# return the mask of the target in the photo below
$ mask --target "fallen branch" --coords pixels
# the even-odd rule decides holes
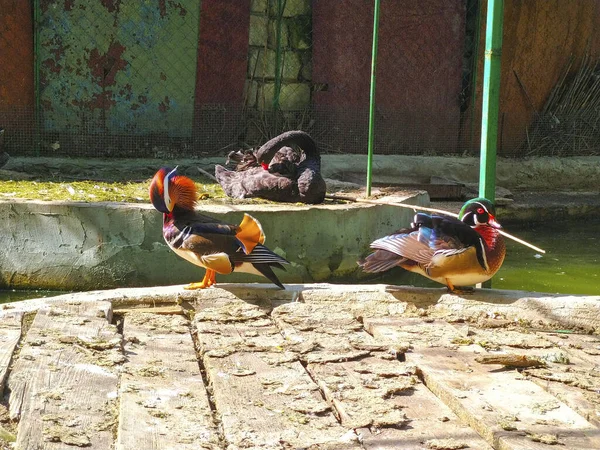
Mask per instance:
[[[521,368],[536,367],[545,367],[547,363],[535,357],[531,357],[527,355],[511,354],[499,354],[497,355],[485,355],[474,358],[479,364],[497,364],[509,367],[517,367]]]
[[[213,181],[217,181],[216,177],[210,173],[203,169],[199,167],[196,167],[199,172],[205,176],[213,180]]]
[[[409,209],[436,213],[447,215],[458,218],[458,214],[439,209],[430,208],[401,203],[363,199],[354,197],[350,197],[331,194],[324,196],[329,199],[372,204],[395,206]],[[546,251],[510,234],[503,230],[498,230],[500,234],[514,241],[541,253],[546,253]]]

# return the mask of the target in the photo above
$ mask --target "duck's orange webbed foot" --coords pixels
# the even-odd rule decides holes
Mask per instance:
[[[202,281],[197,283],[191,283],[185,286],[184,289],[189,290],[205,289],[216,284],[216,272],[208,268],[204,277]]]
[[[446,281],[448,292],[457,295],[473,294],[474,292],[474,288],[472,287],[463,286],[459,287],[454,286],[447,278]]]

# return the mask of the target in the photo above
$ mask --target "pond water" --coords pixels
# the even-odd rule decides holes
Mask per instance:
[[[574,222],[537,225],[521,229],[509,230],[515,235],[547,251],[542,255],[510,240],[505,262],[493,280],[492,287],[502,289],[517,289],[541,292],[575,294],[600,295],[600,222]]]
[[[0,290],[0,304],[13,302],[23,300],[36,298],[49,297],[59,295],[66,293],[66,292],[57,291],[39,290]]]
[[[507,226],[506,231],[545,250],[546,254],[540,254],[507,238],[507,254],[503,265],[492,280],[492,287],[498,289],[521,290],[550,293],[571,294],[600,295],[600,222],[561,222],[549,224],[536,224],[525,226]],[[397,268],[370,282],[411,285],[425,287],[439,287],[440,285],[421,276]]]

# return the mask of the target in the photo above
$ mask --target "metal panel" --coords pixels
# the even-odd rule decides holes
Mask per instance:
[[[33,52],[32,19],[30,9],[25,7],[23,1],[13,0],[0,0],[0,128],[3,127],[7,129],[6,143],[11,152],[15,141],[15,132],[22,132],[18,144],[25,146],[30,145],[28,132],[33,125],[33,105],[34,101],[33,78]]]
[[[180,0],[176,2],[160,0],[127,1],[121,0],[40,0],[40,23],[37,30],[40,40],[40,72],[41,106],[44,131],[140,135],[150,133],[181,137],[191,136],[193,116],[199,17],[199,0]]]
[[[198,105],[222,103],[236,105],[242,105],[248,60],[248,42],[250,18],[250,0],[203,0],[201,8],[201,27],[198,62],[198,74],[196,100]]]
[[[379,34],[377,81],[376,154],[379,147],[395,153],[413,153],[417,151],[452,152],[456,150],[460,119],[459,96],[461,87],[465,10],[464,1],[426,0],[382,1]],[[367,111],[368,105],[372,34],[373,2],[369,0],[313,0],[313,80],[316,86],[324,87],[312,97],[316,105],[338,108],[335,116],[337,120],[349,114],[356,118],[356,111]],[[355,133],[356,124],[346,118],[349,127],[339,127],[340,134]]]

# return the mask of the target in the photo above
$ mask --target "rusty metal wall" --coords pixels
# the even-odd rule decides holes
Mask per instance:
[[[543,149],[530,149],[529,144],[537,130],[536,123],[543,129],[556,127],[558,118],[540,116],[555,87],[559,83],[568,64],[572,59],[571,74],[565,81],[573,78],[587,53],[592,62],[600,60],[600,2],[596,0],[565,1],[561,0],[505,0],[502,59],[499,137],[499,152],[506,156],[578,154],[600,154],[600,124],[596,119],[588,125],[596,131],[590,142],[574,142],[571,151],[559,151],[559,145],[551,145]],[[461,146],[467,151],[478,153],[480,137],[481,101],[475,103],[464,113]],[[476,68],[478,82],[474,94],[476,99],[481,99],[485,40],[485,19],[479,33],[480,39],[476,61],[480,62]],[[582,85],[579,90],[583,93],[591,86]],[[486,13],[486,2],[482,2],[482,14]],[[596,114],[600,119],[600,110]]]
[[[312,134],[324,152],[366,154],[373,3],[367,0],[0,0],[0,127],[6,128],[6,148],[13,155],[174,158],[225,154],[228,150],[259,145],[283,131],[300,128]],[[485,4],[484,0],[382,0],[379,39],[375,152],[381,154],[478,154],[479,142],[483,46]],[[500,155],[513,156],[536,154],[600,154],[600,112],[592,110],[560,119],[563,136],[556,136],[556,114],[543,111],[572,54],[575,58],[571,72],[582,66],[580,57],[588,53],[591,64],[600,57],[600,2],[593,0],[564,1],[558,0],[505,0],[505,23],[502,73]],[[580,90],[591,93],[599,71],[592,66]],[[562,143],[559,151],[554,144],[556,137]],[[574,79],[574,73],[565,78],[565,84]]]
[[[192,133],[198,44],[199,4],[198,0],[181,0],[177,2],[144,0],[139,2],[115,0],[44,0],[40,3],[41,15],[37,29],[40,45],[40,91],[42,130],[46,134],[91,136],[98,134],[126,137],[153,134],[162,134],[173,137],[190,137]],[[58,137],[55,146],[62,145]],[[93,140],[88,140],[87,145],[93,145]]]
[[[465,5],[463,1],[430,0],[425,2],[418,0],[407,0],[401,2],[383,1],[381,5],[378,56],[376,101],[377,107],[377,147],[387,153],[410,152],[412,148],[420,152],[439,153],[453,153],[457,151],[460,116],[459,96],[461,88],[465,22]],[[353,108],[366,112],[368,107],[373,23],[362,18],[373,16],[373,3],[360,0],[341,0],[337,1],[315,0],[313,6],[314,45],[313,50],[314,66],[313,73],[314,81],[323,87],[313,97],[314,104],[337,107],[336,116],[354,114]],[[336,141],[342,142],[355,132],[356,125],[347,119],[347,127],[337,129]]]
[[[33,142],[34,108],[33,54],[32,14],[26,3],[20,0],[0,0],[0,128],[5,128],[11,132],[5,137],[6,148],[17,146],[31,148]]]

